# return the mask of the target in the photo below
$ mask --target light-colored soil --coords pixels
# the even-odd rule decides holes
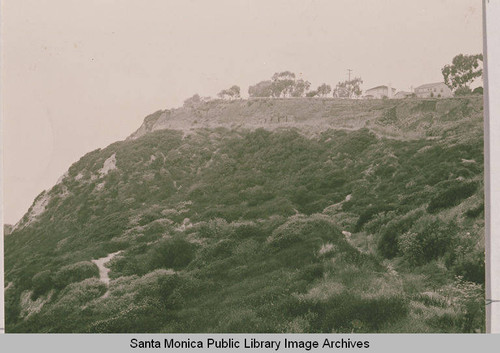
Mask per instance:
[[[254,130],[260,128],[271,130],[295,128],[306,136],[315,136],[328,129],[343,130],[356,130],[366,127],[379,137],[401,140],[440,136],[443,130],[453,130],[459,124],[458,120],[471,120],[469,126],[463,126],[464,129],[476,128],[481,130],[483,125],[472,123],[481,117],[482,97],[467,97],[473,112],[470,118],[448,119],[446,114],[460,108],[463,102],[460,98],[438,99],[373,100],[351,100],[327,98],[320,99],[312,98],[258,99],[223,101],[225,100],[212,100],[193,106],[158,111],[146,117],[142,126],[127,139],[135,139],[153,131],[168,129],[182,131],[185,136],[192,134],[198,129],[212,129],[220,127],[231,129],[245,129]],[[428,134],[432,129],[434,136]]]
[[[121,251],[116,252],[108,254],[106,257],[100,258],[96,260],[92,260],[93,263],[98,267],[99,271],[100,280],[108,286],[110,281],[109,275],[110,269],[105,266],[108,262],[112,260],[115,256],[119,254]],[[109,289],[103,296],[104,298],[108,296],[109,296]]]
[[[113,154],[107,159],[105,161],[102,168],[99,171],[99,173],[101,177],[107,174],[108,174],[108,172],[114,169],[116,169],[116,154]]]

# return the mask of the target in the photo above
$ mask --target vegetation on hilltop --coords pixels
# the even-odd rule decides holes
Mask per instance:
[[[363,82],[361,78],[357,77],[350,80],[346,80],[342,82],[338,82],[333,92],[333,97],[340,98],[356,98],[360,97],[362,93],[361,86]]]
[[[301,97],[305,96],[310,87],[310,82],[307,81],[301,78],[297,78],[295,73],[288,71],[284,71],[275,73],[270,81],[262,81],[253,86],[249,86],[248,92],[250,97],[257,97],[264,98],[275,97],[273,98]]]
[[[465,95],[473,93],[469,86],[478,78],[482,77],[483,69],[483,54],[468,55],[458,54],[453,58],[452,63],[444,66],[441,71],[443,75],[444,81],[455,93],[456,96]]]
[[[294,98],[309,97],[307,98],[320,97],[325,98],[332,93],[333,98],[341,98],[345,99],[360,98],[363,92],[361,85],[364,83],[361,77],[350,78],[349,74],[349,80],[339,81],[333,89],[328,84],[324,83],[315,90],[310,91],[311,83],[301,77],[302,73],[298,75],[290,71],[275,72],[270,80],[264,80],[248,87],[249,98]],[[452,63],[444,66],[441,70],[443,77],[444,83],[453,91],[455,96],[465,96],[473,94],[482,94],[482,86],[472,91],[470,86],[474,81],[482,76],[483,68],[482,69],[483,55],[481,54],[469,55],[459,54],[453,58]],[[231,100],[240,98],[240,86],[234,85],[227,89],[222,90],[216,95],[221,99],[227,99]],[[197,94],[185,101],[185,106],[191,106],[204,101],[213,100],[209,97],[202,98]],[[414,94],[407,94],[411,97]]]

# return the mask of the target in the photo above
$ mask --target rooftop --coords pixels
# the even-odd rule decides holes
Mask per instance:
[[[439,82],[435,83],[431,83],[422,85],[415,88],[416,89],[426,88],[430,88],[436,86],[444,84],[444,82]]]
[[[365,91],[367,92],[371,90],[373,90],[381,88],[387,88],[388,90],[388,86],[384,85],[379,86],[375,87],[374,87],[367,90]],[[393,88],[391,89],[394,91],[397,89]]]

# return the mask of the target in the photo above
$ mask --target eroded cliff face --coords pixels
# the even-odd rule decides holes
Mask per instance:
[[[376,100],[354,100],[307,98],[266,99],[234,100],[230,101],[218,100],[197,103],[197,105],[168,110],[158,111],[146,117],[142,126],[127,139],[135,139],[151,132],[163,129],[171,129],[180,130],[188,134],[199,128],[214,128],[218,127],[255,129],[262,128],[269,130],[296,127],[305,134],[316,133],[330,129],[343,129],[354,130],[365,127],[382,136],[401,139],[421,138],[440,134],[445,130],[458,132],[459,123],[466,128],[478,128],[474,122],[481,118],[483,106],[482,96],[474,96],[465,98],[432,99]]]

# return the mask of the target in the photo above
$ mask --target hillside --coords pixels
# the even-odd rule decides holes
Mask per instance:
[[[11,332],[484,332],[484,274],[483,125],[481,96],[438,100],[384,100],[362,101],[323,99],[277,99],[218,101],[153,113],[130,138],[84,155],[51,190],[42,192],[5,241],[6,327]]]

